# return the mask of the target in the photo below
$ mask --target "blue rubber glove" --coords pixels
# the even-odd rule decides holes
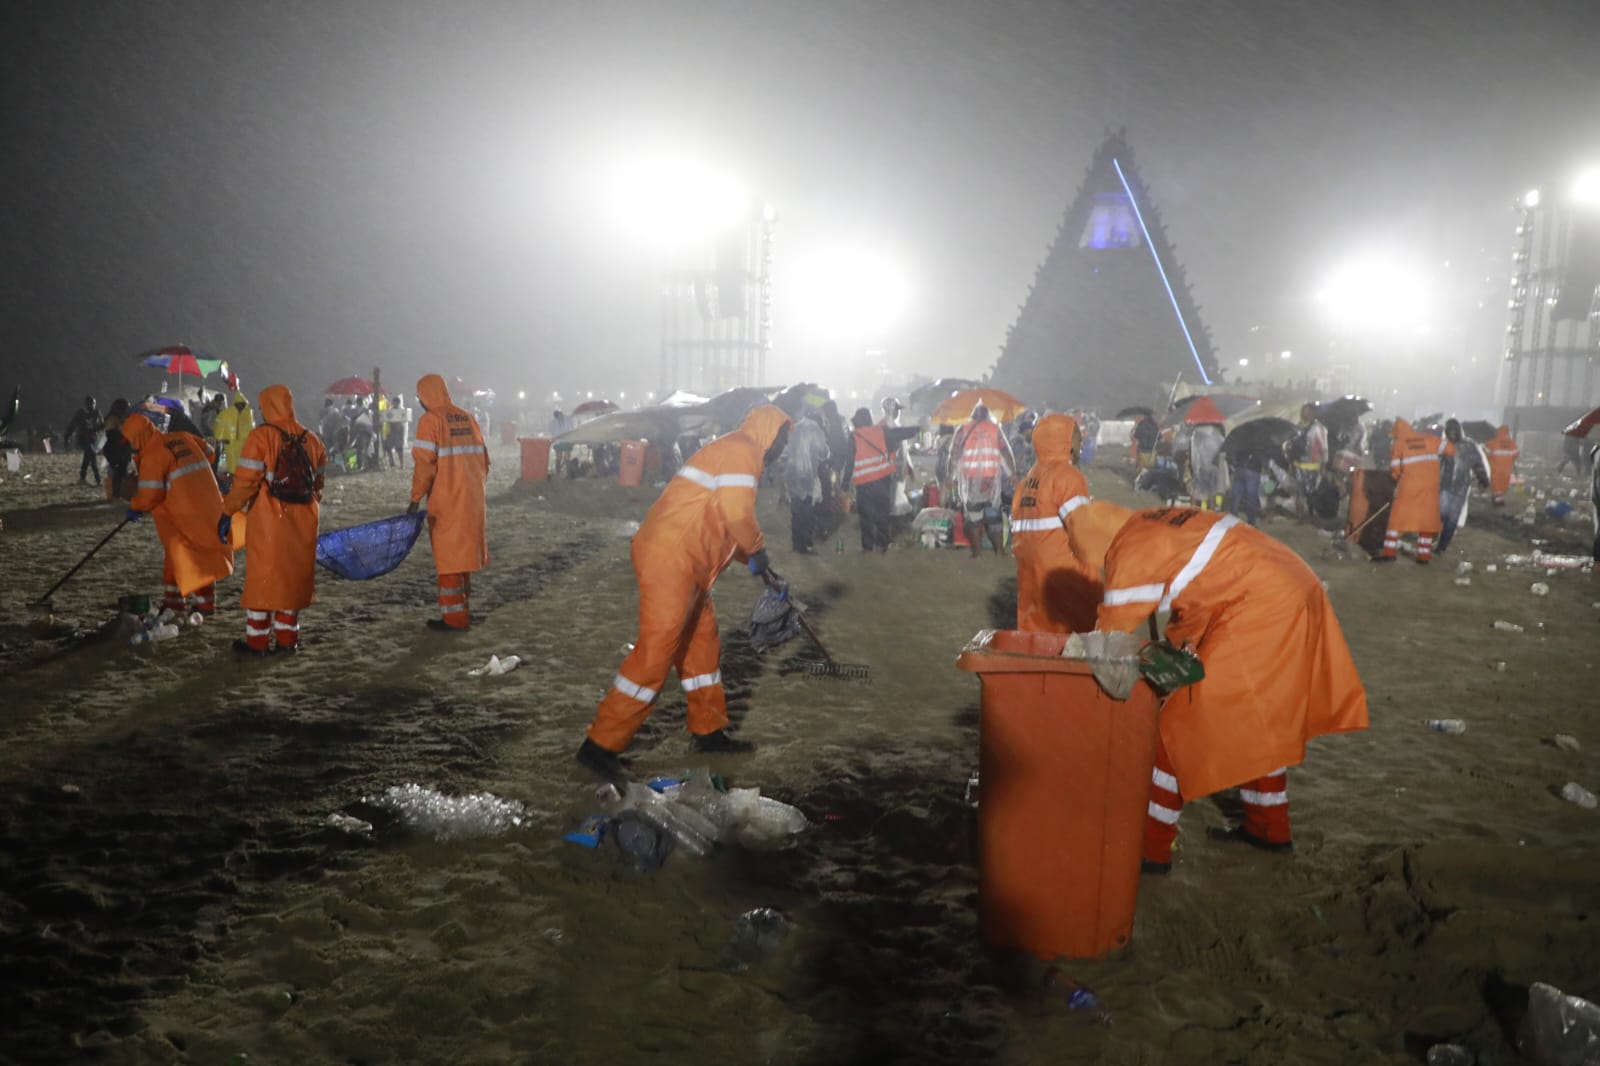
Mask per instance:
[[[217,531],[220,542],[225,545],[231,544],[231,533],[232,515],[226,514],[221,516],[217,525]]]
[[[763,548],[750,556],[747,562],[747,566],[751,575],[760,576],[768,570],[770,565],[767,554]]]
[[[135,509],[129,508],[125,515],[126,522],[137,522],[144,516],[145,512]]]

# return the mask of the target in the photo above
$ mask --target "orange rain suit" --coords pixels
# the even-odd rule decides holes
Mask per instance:
[[[1033,426],[1033,446],[1038,458],[1015,492],[1011,517],[1012,549],[1017,565],[1017,628],[1026,631],[1054,633],[1087,632],[1093,630],[1102,590],[1099,565],[1092,565],[1076,556],[1067,536],[1068,515],[1091,502],[1086,479],[1073,461],[1072,450],[1078,427],[1072,416],[1048,413]]]
[[[625,749],[648,715],[670,670],[676,668],[687,699],[687,723],[690,733],[702,736],[725,728],[728,723],[720,666],[720,644],[710,591],[718,575],[735,559],[743,561],[763,549],[764,540],[755,515],[756,488],[763,471],[764,456],[790,418],[777,407],[764,404],[750,412],[737,430],[710,442],[693,455],[667,484],[631,542],[631,555],[639,591],[639,635],[602,701],[587,736],[595,743],[616,754]]]
[[[489,468],[489,457],[479,425],[471,414],[453,404],[443,377],[430,373],[417,382],[417,396],[426,408],[412,442],[413,474],[410,498],[414,505],[427,498],[427,523],[436,570],[441,617],[448,627],[462,629],[469,627],[470,574],[488,566],[485,487]]]
[[[1229,516],[1187,508],[1137,511],[1114,539],[1106,557],[1104,598],[1098,618],[1101,630],[1133,632],[1155,610],[1170,610],[1166,638],[1175,645],[1192,644],[1205,669],[1205,679],[1168,697],[1160,716],[1161,742],[1146,829],[1145,859],[1168,862],[1181,796],[1194,798],[1244,783],[1245,831],[1276,844],[1289,841],[1285,768],[1303,762],[1307,740],[1318,735],[1367,728],[1367,698],[1335,616],[1318,578],[1294,552],[1264,533]]]
[[[1507,427],[1502,424],[1485,447],[1490,470],[1490,490],[1494,504],[1503,505],[1505,496],[1509,489],[1515,463],[1520,452]]]
[[[1434,539],[1442,527],[1440,504],[1440,455],[1444,452],[1445,442],[1442,438],[1416,430],[1402,418],[1394,424],[1389,468],[1397,483],[1390,509],[1382,554],[1384,558],[1395,558],[1401,534],[1417,533],[1417,562],[1426,564],[1431,558]]]
[[[277,384],[262,390],[258,399],[264,422],[251,430],[241,449],[234,483],[222,506],[228,515],[248,509],[248,562],[241,601],[246,611],[246,640],[261,651],[266,649],[268,612],[277,612],[271,624],[280,649],[298,645],[298,611],[314,602],[316,541],[318,533],[320,496],[328,457],[322,441],[297,421],[290,389]],[[285,440],[280,429],[295,437],[304,432],[303,444],[315,475],[315,496],[309,503],[288,503],[272,496],[268,490]]]
[[[164,551],[165,607],[180,609],[186,596],[195,595],[196,609],[208,614],[215,609],[215,582],[233,573],[233,548],[219,544],[216,532],[224,505],[211,464],[214,455],[203,441],[189,433],[161,433],[143,414],[129,414],[120,430],[137,454],[138,490],[129,505],[132,510],[152,513]]]

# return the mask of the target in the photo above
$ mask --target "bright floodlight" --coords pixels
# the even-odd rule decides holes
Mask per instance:
[[[1575,203],[1588,207],[1600,207],[1600,169],[1584,172],[1573,185],[1572,192],[1572,198]]]
[[[810,323],[823,332],[846,338],[862,338],[882,331],[904,310],[908,297],[908,287],[904,278],[890,261],[880,256],[860,250],[837,250],[816,255],[795,265],[789,305],[796,320]]]
[[[1241,367],[1246,367],[1250,364],[1248,358],[1240,358],[1238,361],[1238,365]]]
[[[688,160],[655,160],[626,167],[614,183],[612,210],[649,243],[664,249],[680,248],[711,238],[746,218],[751,206],[749,195],[737,179]]]
[[[1342,327],[1358,330],[1392,330],[1416,325],[1427,313],[1428,291],[1420,272],[1402,263],[1385,258],[1373,258],[1350,263],[1336,273],[1317,295],[1317,299]]]
[[[1538,207],[1541,199],[1540,190],[1536,189],[1532,189],[1525,193],[1522,199],[1522,203],[1525,208],[1532,209]]]
[[[1280,351],[1280,359],[1286,361],[1291,359],[1292,351],[1288,350]]]

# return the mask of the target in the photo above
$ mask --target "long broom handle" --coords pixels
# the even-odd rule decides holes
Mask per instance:
[[[1344,539],[1348,541],[1358,537],[1362,531],[1372,522],[1390,508],[1391,502],[1386,502],[1360,525],[1356,529],[1345,535]]]
[[[803,631],[830,667],[834,665],[834,660],[817,636],[802,612],[797,610],[795,613]],[[761,574],[768,588],[777,592],[775,582],[782,579],[769,569]]]
[[[123,521],[115,527],[54,585],[35,602],[42,603],[48,601],[52,594],[76,573],[103,547],[126,526],[134,519],[125,517]]]

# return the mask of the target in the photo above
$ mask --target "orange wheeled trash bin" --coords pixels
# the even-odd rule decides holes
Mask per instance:
[[[1085,662],[1060,658],[1067,635],[987,630],[979,632],[959,655],[958,666],[979,675],[982,686],[980,727],[979,890],[980,932],[986,945],[1023,949],[1043,958],[1096,958],[1127,944],[1132,933],[1140,872],[1142,834],[1157,743],[1158,696],[1142,678],[1124,702],[1105,695]]]
[[[552,440],[546,437],[520,438],[521,452],[521,480],[525,482],[548,480],[549,464]]]

